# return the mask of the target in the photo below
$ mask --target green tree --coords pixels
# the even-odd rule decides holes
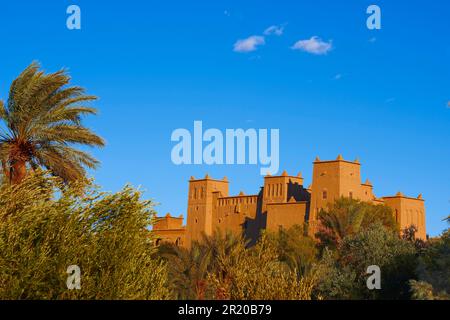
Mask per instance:
[[[366,202],[343,197],[330,204],[329,203],[327,210],[321,210],[318,215],[319,221],[319,226],[316,236],[320,241],[321,248],[327,246],[333,249],[339,246],[346,236],[355,234],[369,227],[374,224],[381,222],[385,226],[393,230],[399,230],[391,209],[384,205],[376,205]]]
[[[97,146],[104,146],[104,141],[81,123],[81,116],[97,113],[95,109],[84,105],[84,103],[95,100],[95,96],[85,95],[83,88],[76,86],[68,86],[70,79],[65,70],[61,70],[54,73],[47,74],[39,70],[39,64],[33,62],[12,82],[7,103],[0,101],[0,118],[4,124],[0,128],[0,159],[4,176],[13,184],[20,183],[25,177],[29,169],[45,168],[55,175],[60,177],[66,182],[85,178],[85,168],[97,168],[98,161],[88,153],[74,148],[74,145]]]
[[[417,270],[420,283],[411,282],[411,290],[414,298],[419,299],[441,299],[450,299],[450,229],[448,229],[443,232],[441,236],[437,238],[429,240],[427,245],[421,252],[419,258],[419,262]],[[431,292],[431,294],[424,294],[424,292]],[[446,220],[450,222],[449,216]],[[423,289],[427,287],[427,291]]]
[[[410,280],[409,283],[411,288],[410,293],[411,291],[411,298],[414,300],[433,300],[436,298],[433,292],[433,288],[432,285],[424,281]]]
[[[387,228],[380,223],[377,223],[356,234],[349,235],[345,237],[337,251],[333,253],[327,250],[320,267],[321,281],[317,290],[325,297],[331,299],[409,299],[409,289],[408,280],[416,278],[415,269],[417,265],[416,250],[414,244],[399,238],[398,233]],[[372,265],[379,266],[381,271],[381,290],[368,290],[367,285],[367,268]]]
[[[248,300],[308,300],[312,299],[312,291],[317,279],[314,273],[304,276],[299,277],[296,272],[293,272],[285,267],[284,263],[278,260],[278,253],[272,241],[271,242],[264,233],[255,246],[247,249],[244,241],[240,241],[228,251],[218,250],[215,257],[216,263],[216,268],[209,274],[208,278],[216,294],[215,299]]]
[[[102,193],[92,186],[77,183],[67,186],[59,178],[46,176],[37,171],[28,175],[19,185],[5,185],[0,188],[0,299],[165,299],[170,297],[167,282],[168,273],[165,263],[153,257],[154,245],[148,229],[152,222],[155,214],[152,201],[141,200],[141,193],[128,186],[118,193]],[[67,290],[66,281],[68,276],[66,272],[69,265],[78,265],[81,270],[81,290]]]
[[[318,254],[315,240],[306,235],[303,226],[295,225],[288,229],[280,228],[277,232],[267,233],[268,240],[272,242],[277,251],[279,260],[287,265],[291,271],[297,272],[300,275],[306,275],[310,272],[313,265],[317,260],[317,256]]]
[[[218,230],[210,236],[203,235],[201,240],[193,242],[190,249],[166,244],[159,247],[159,254],[166,259],[169,267],[170,279],[170,284],[176,299],[196,299],[200,300],[207,299],[212,299],[218,295],[213,290],[208,279],[208,275],[220,268],[217,257],[223,254],[229,255],[236,248],[241,246],[242,239],[229,232],[223,234]]]
[[[195,299],[198,300],[208,299],[212,297],[208,285],[207,276],[210,262],[203,247],[198,245],[198,243],[194,243],[190,249],[182,247],[178,247],[172,244],[164,244],[159,247],[158,255],[162,256],[167,263],[169,274],[169,283],[174,299],[191,300]]]
[[[174,297],[178,299],[217,299],[222,300],[231,299],[236,300],[259,299],[312,299],[312,289],[317,279],[312,272],[306,276],[301,276],[287,268],[285,263],[279,260],[279,255],[273,241],[264,234],[254,247],[248,247],[248,242],[241,237],[236,236],[229,232],[224,234],[216,230],[211,236],[204,236],[201,241],[193,243],[191,249],[177,248],[171,245],[166,245],[159,248],[159,254],[166,258],[169,269],[171,287],[174,292]]]

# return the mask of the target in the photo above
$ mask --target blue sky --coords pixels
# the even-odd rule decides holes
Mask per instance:
[[[128,182],[146,190],[146,195],[161,204],[156,208],[161,213],[185,214],[189,176],[202,177],[207,173],[216,178],[229,177],[231,193],[257,193],[263,182],[258,166],[175,166],[170,159],[172,130],[179,128],[193,129],[193,120],[202,120],[204,128],[280,128],[280,167],[293,174],[302,171],[307,185],[311,182],[312,162],[317,155],[322,159],[335,159],[340,152],[347,159],[359,158],[362,164],[362,177],[374,183],[376,196],[391,195],[399,191],[411,196],[422,193],[426,201],[428,234],[437,235],[447,226],[442,219],[450,213],[450,109],[446,106],[450,98],[450,2],[442,0],[426,1],[327,1],[94,1],[75,0],[70,1],[3,1],[0,5],[0,99],[6,99],[10,83],[31,61],[38,60],[48,72],[67,66],[75,84],[83,86],[101,99],[94,104],[100,111],[100,116],[87,119],[86,123],[107,140],[107,148],[92,151],[102,161],[102,167],[92,174],[106,190],[116,191]],[[307,40],[314,36],[331,45],[331,50],[321,55],[290,48],[299,40]],[[81,7],[82,30],[66,29],[66,9],[71,3]],[[371,4],[378,4],[382,11],[382,30],[368,30],[366,8]],[[266,43],[249,52],[237,52],[232,49],[237,40],[262,35]],[[282,35],[264,35],[264,30],[273,25],[284,26]]]

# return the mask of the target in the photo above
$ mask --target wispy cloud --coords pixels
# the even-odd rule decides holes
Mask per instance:
[[[373,37],[369,39],[369,42],[373,43],[376,42],[377,38],[376,40],[376,37]]]
[[[305,40],[300,40],[295,43],[291,48],[291,49],[295,50],[299,50],[313,54],[318,55],[323,55],[328,53],[332,48],[332,43],[331,41],[327,42],[322,40],[318,37],[314,36],[309,39]]]
[[[336,74],[334,77],[335,80],[340,80],[342,78],[342,74]]]
[[[284,30],[284,25],[273,25],[264,30],[264,35],[275,35],[280,36],[283,34]]]
[[[237,52],[249,52],[257,50],[257,47],[265,44],[265,38],[262,36],[253,35],[245,39],[241,39],[237,41],[234,45],[234,51]]]

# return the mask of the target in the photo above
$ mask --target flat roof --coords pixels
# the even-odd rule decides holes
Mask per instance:
[[[402,195],[396,195],[394,196],[387,196],[381,197],[382,199],[397,198],[403,198],[408,199],[422,201],[426,201],[422,198],[418,198],[410,197]]]
[[[313,161],[313,164],[324,163],[340,162],[344,162],[353,164],[358,165],[362,165],[358,162],[351,161],[345,160],[341,160],[335,159],[337,160],[327,160],[321,161],[323,160],[317,161]]]

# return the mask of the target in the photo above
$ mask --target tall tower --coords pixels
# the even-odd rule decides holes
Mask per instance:
[[[311,190],[310,224],[312,233],[316,231],[317,215],[320,210],[326,208],[328,204],[333,202],[340,197],[348,197],[357,199],[361,198],[361,187],[360,164],[357,160],[353,162],[344,160],[340,154],[336,160],[326,161],[321,161],[318,157],[313,163],[313,178]]]
[[[395,219],[399,226],[401,231],[413,225],[417,228],[416,238],[426,240],[426,221],[424,200],[421,194],[416,198],[408,197],[399,191],[395,196],[382,197],[386,205],[392,208]]]
[[[214,206],[213,195],[215,192],[219,192],[223,196],[228,196],[229,188],[227,179],[219,180],[213,180],[208,175],[203,179],[196,180],[193,176],[189,182],[189,189],[188,202],[187,219],[186,242],[187,247],[190,247],[193,241],[196,241],[201,239],[203,232],[207,235],[211,235],[213,231],[212,222]]]
[[[263,200],[263,212],[266,211],[267,204],[274,203],[286,203],[293,197],[296,201],[303,200],[303,179],[300,173],[296,176],[289,176],[285,170],[281,176],[272,176],[268,175],[264,177]]]

